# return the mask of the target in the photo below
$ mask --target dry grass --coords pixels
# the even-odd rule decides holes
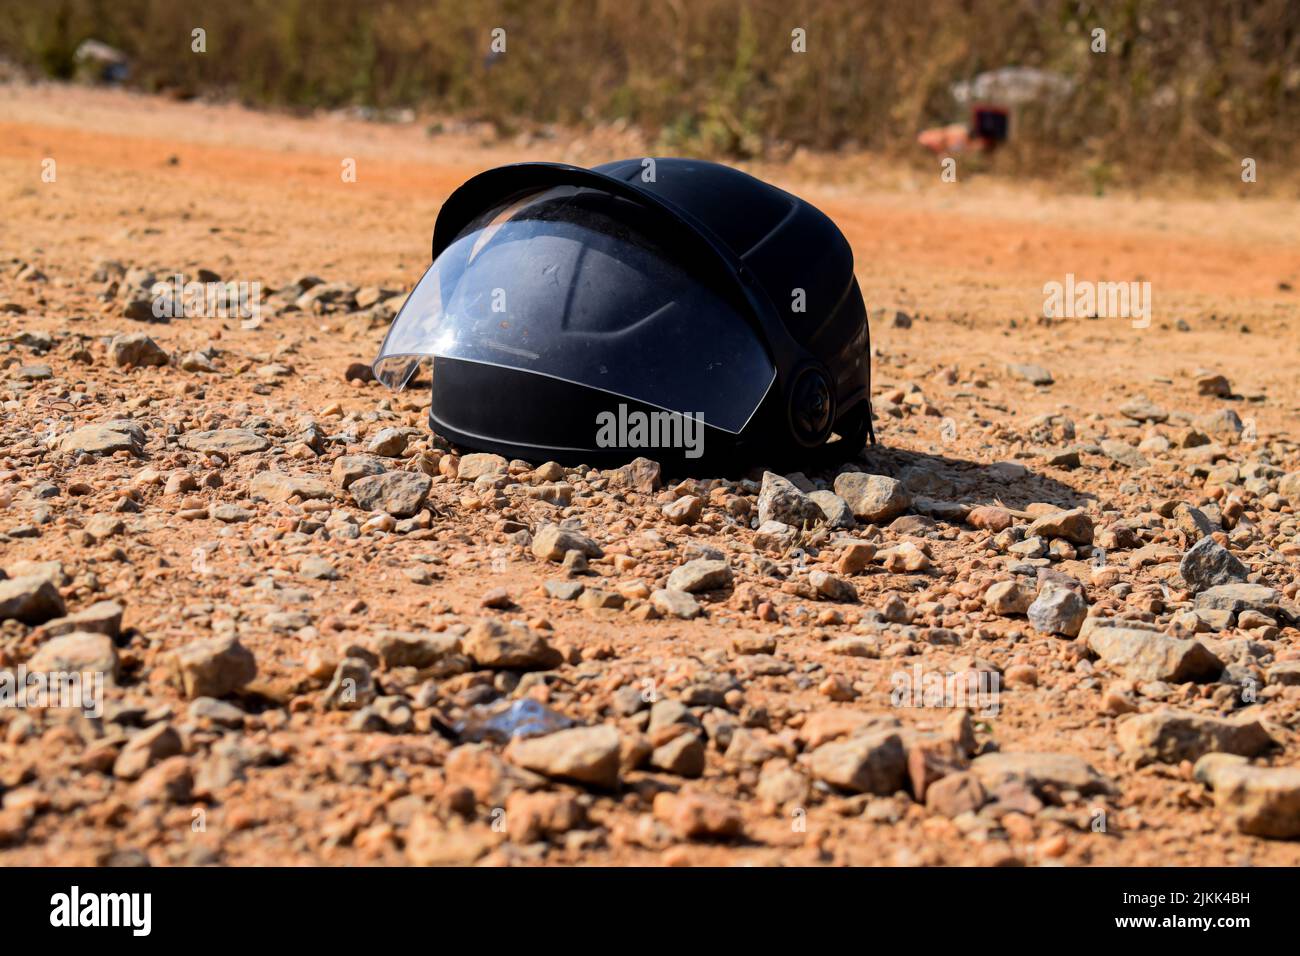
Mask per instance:
[[[1009,167],[1022,172],[1084,174],[1098,187],[1164,172],[1234,177],[1244,156],[1286,167],[1300,133],[1300,6],[1292,0],[1186,0],[927,0],[923,3],[838,0],[800,3],[787,0],[488,0],[378,0],[356,4],[325,0],[258,0],[216,4],[206,0],[0,0],[0,53],[49,75],[71,77],[76,44],[91,36],[126,50],[135,58],[131,82],[144,89],[236,97],[249,103],[290,107],[410,106],[490,121],[503,133],[542,122],[578,126],[624,119],[649,131],[663,150],[725,156],[782,156],[798,144],[823,150],[854,146],[903,153],[923,125],[964,119],[948,93],[949,83],[1004,64],[1059,70],[1078,81],[1071,99],[1050,110],[1021,110]],[[207,53],[190,53],[190,32],[196,26],[207,30]],[[507,53],[489,55],[494,27],[506,28]],[[1108,53],[1090,52],[1091,30],[1106,29]],[[806,29],[808,53],[791,52],[791,29]]]

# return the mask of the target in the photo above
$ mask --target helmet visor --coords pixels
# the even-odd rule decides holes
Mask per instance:
[[[491,210],[467,226],[432,263],[395,318],[374,365],[375,377],[391,388],[404,388],[423,359],[443,357],[533,372],[682,414],[699,414],[708,425],[738,434],[762,401],[777,374],[760,337],[739,304],[653,237],[646,210],[637,204],[591,188],[563,186],[535,192]]]

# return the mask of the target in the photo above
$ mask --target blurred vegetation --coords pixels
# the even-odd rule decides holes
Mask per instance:
[[[1046,172],[1064,163],[1110,181],[1127,170],[1220,171],[1245,157],[1283,159],[1300,139],[1300,2],[1293,0],[802,0],[370,0],[0,0],[0,55],[54,78],[73,77],[78,43],[92,37],[125,51],[133,60],[128,84],[142,89],[236,98],[249,104],[307,108],[358,105],[425,109],[493,123],[504,133],[544,122],[579,126],[622,120],[646,130],[666,150],[725,156],[781,156],[796,146],[911,151],[918,129],[967,119],[948,92],[950,83],[1010,64],[1057,71],[1076,82],[1070,98],[1054,107],[1019,109],[1013,119],[1013,158]],[[191,30],[206,29],[207,53],[191,53]],[[492,29],[506,29],[506,54],[490,52]],[[1093,28],[1106,30],[1107,53],[1090,52]],[[807,53],[792,53],[791,30],[806,30]]]

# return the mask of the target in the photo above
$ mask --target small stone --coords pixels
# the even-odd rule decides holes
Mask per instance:
[[[411,436],[406,429],[388,427],[381,429],[372,436],[366,446],[366,450],[369,454],[389,458],[398,458],[406,451]]]
[[[383,631],[377,636],[375,649],[387,668],[412,667],[419,669],[428,668],[461,651],[461,640],[451,633],[434,632]]]
[[[964,813],[975,813],[982,807],[986,799],[985,790],[976,774],[969,772],[960,772],[947,775],[932,783],[926,790],[925,802],[928,809],[952,819]]]
[[[888,795],[904,788],[906,777],[906,757],[901,738],[897,732],[886,730],[823,745],[811,753],[810,768],[814,778],[837,788],[855,793],[870,793]]]
[[[137,804],[159,803],[164,804],[177,804],[188,803],[191,799],[194,783],[194,779],[188,758],[182,755],[176,755],[163,760],[156,766],[143,773],[132,791],[133,798]]]
[[[75,632],[102,634],[114,639],[119,635],[122,616],[124,612],[122,605],[114,601],[100,601],[78,612],[51,620],[42,625],[41,632],[45,637],[55,637]]]
[[[565,579],[554,579],[544,582],[544,588],[548,596],[554,599],[567,601],[574,600],[583,592],[585,586],[581,582]]]
[[[462,867],[473,864],[490,851],[492,845],[487,838],[488,833],[460,826],[447,827],[435,818],[423,815],[414,818],[407,830],[405,841],[407,859],[416,866]]]
[[[1141,469],[1149,467],[1150,463],[1138,450],[1126,442],[1116,439],[1106,439],[1100,442],[1100,447],[1103,453],[1113,461],[1128,468]]]
[[[1179,503],[1174,509],[1173,515],[1176,527],[1181,531],[1192,541],[1197,541],[1214,533],[1217,529],[1206,514],[1199,509],[1185,503]]]
[[[697,523],[701,516],[703,508],[703,501],[698,496],[686,495],[662,507],[663,513],[671,523],[679,525],[688,525]]]
[[[109,351],[113,363],[119,367],[128,366],[142,367],[147,366],[166,366],[169,362],[169,355],[152,338],[143,333],[130,333],[116,336],[110,344]]]
[[[1199,641],[1174,638],[1157,632],[1122,626],[1101,626],[1098,619],[1090,619],[1090,627],[1081,633],[1090,650],[1108,664],[1132,680],[1178,683],[1212,680],[1223,671],[1223,663]]]
[[[322,702],[325,709],[351,711],[358,711],[371,705],[377,697],[371,666],[367,661],[358,657],[346,657],[338,663],[330,683],[322,694]]]
[[[362,478],[382,474],[386,471],[386,467],[379,459],[370,455],[344,455],[335,460],[331,470],[331,480],[341,487],[347,489],[356,481]]]
[[[1094,531],[1092,518],[1080,508],[1077,508],[1045,515],[1036,519],[1027,530],[1027,536],[1038,536],[1048,538],[1063,538],[1075,544],[1092,544]]]
[[[639,457],[613,472],[613,484],[643,494],[651,494],[661,487],[661,466],[656,462],[643,457]]]
[[[971,509],[966,518],[967,523],[973,527],[997,533],[1005,530],[1013,525],[1014,519],[1010,513],[1004,509],[992,506],[978,506]]]
[[[845,546],[836,566],[841,574],[856,574],[867,568],[875,557],[877,552],[876,546],[869,542],[855,541]]]
[[[592,539],[579,533],[561,528],[558,524],[548,524],[539,529],[533,538],[532,553],[541,560],[556,562],[561,562],[569,551],[577,551],[588,558],[603,558],[603,549]]]
[[[743,817],[738,807],[730,801],[712,795],[692,792],[675,793],[662,791],[655,795],[653,806],[654,817],[665,825],[678,838],[687,840],[704,839],[724,839],[738,837],[743,832]]]
[[[1121,406],[1120,413],[1126,417],[1139,422],[1150,422],[1157,423],[1166,421],[1169,416],[1168,411],[1144,397],[1138,397]]]
[[[48,577],[40,575],[28,575],[0,581],[0,621],[14,619],[30,625],[36,625],[64,615],[66,610],[63,599],[54,584]]]
[[[692,595],[684,591],[671,589],[658,589],[651,594],[650,601],[652,606],[664,616],[686,620],[693,619],[701,613],[700,605]]]
[[[102,674],[106,682],[113,683],[117,677],[118,657],[112,638],[103,634],[84,632],[73,632],[46,641],[28,661],[27,666],[29,671],[46,673],[69,672]]]
[[[317,555],[308,555],[299,562],[299,575],[312,580],[338,580],[340,575],[336,568],[326,559]]]
[[[1030,589],[1015,581],[1003,581],[991,585],[985,593],[984,600],[985,606],[990,612],[1003,616],[1025,615],[1034,601],[1035,595]]]
[[[809,493],[808,497],[820,510],[826,527],[833,529],[853,529],[856,525],[856,520],[846,501],[832,491],[826,490],[818,490]]]
[[[912,500],[900,481],[887,476],[867,474],[858,472],[845,472],[836,477],[834,484],[835,493],[843,498],[856,518],[867,523],[883,524],[890,521],[907,510]]]
[[[1052,374],[1049,370],[1042,366],[1031,364],[1009,364],[1006,369],[1013,377],[1026,381],[1033,385],[1040,386],[1051,385],[1054,381]]]
[[[515,623],[508,624],[492,619],[482,619],[474,623],[462,641],[464,651],[478,666],[492,669],[543,670],[558,666],[562,659],[560,654],[540,635],[523,625]]]
[[[166,759],[181,754],[182,744],[180,736],[169,724],[162,722],[140,731],[131,737],[118,755],[113,767],[114,776],[129,780],[138,778],[150,767]]]
[[[1214,585],[1195,596],[1195,606],[1198,611],[1226,611],[1237,615],[1247,609],[1274,616],[1280,608],[1281,596],[1275,589],[1262,585],[1243,583]]]
[[[1200,370],[1196,376],[1196,384],[1199,395],[1223,398],[1230,398],[1232,393],[1230,383],[1226,376],[1206,370]]]
[[[650,759],[651,766],[669,773],[684,777],[695,778],[701,777],[705,769],[706,755],[704,744],[696,733],[687,732],[680,734],[653,750]]]
[[[856,602],[858,598],[857,591],[853,584],[847,580],[823,570],[813,570],[809,576],[809,582],[819,595],[831,601],[844,602]]]
[[[1216,805],[1240,832],[1256,836],[1284,839],[1300,838],[1300,768],[1292,767],[1271,768],[1251,766],[1241,757],[1212,753],[1201,758],[1195,765],[1194,777],[1212,788]]]
[[[213,519],[226,523],[238,523],[250,520],[253,516],[253,512],[230,503],[222,503],[213,506],[210,510],[210,514]]]
[[[1048,796],[1050,791],[1062,792],[1072,790],[1084,795],[1112,791],[1111,783],[1082,758],[1064,753],[996,752],[976,757],[970,767],[987,792],[995,792],[1007,783],[1023,783],[1040,797]]]
[[[730,586],[733,578],[731,570],[726,561],[701,558],[696,558],[678,567],[669,575],[667,589],[693,593],[720,589]]]
[[[241,688],[254,679],[258,671],[253,654],[234,637],[198,640],[176,651],[172,657],[175,674],[186,698],[192,700],[199,697],[220,698]]]
[[[769,471],[764,473],[757,503],[757,513],[760,524],[773,519],[797,528],[823,521],[824,516],[819,506],[788,479]]]
[[[351,484],[349,491],[359,507],[367,511],[381,511],[398,518],[408,518],[416,514],[425,502],[432,484],[430,477],[418,472],[399,471],[373,475],[357,479]]]
[[[1207,753],[1218,752],[1253,757],[1274,746],[1275,742],[1257,719],[1230,719],[1170,709],[1164,709],[1151,713],[1135,715],[1119,723],[1117,729],[1117,740],[1126,757],[1138,767],[1157,762],[1175,765],[1183,760],[1195,761]]]
[[[334,495],[333,489],[325,483],[315,478],[289,474],[279,471],[269,470],[257,473],[249,483],[248,490],[249,496],[254,499],[275,502],[284,502],[296,496],[304,500],[315,499],[331,499]]]
[[[965,770],[969,759],[958,743],[940,736],[930,735],[917,735],[908,740],[906,748],[908,778],[913,796],[919,802],[925,802],[930,787],[948,775]]]
[[[1179,566],[1180,574],[1194,592],[1200,592],[1219,585],[1244,582],[1250,571],[1243,563],[1211,537],[1206,536],[1197,541],[1183,556]]]
[[[507,832],[512,842],[521,845],[533,843],[545,838],[559,836],[572,830],[584,827],[587,822],[586,810],[575,796],[569,793],[529,793],[516,791],[508,798],[505,809]]]
[[[65,453],[74,454],[82,452],[94,455],[109,455],[119,451],[126,451],[136,455],[141,454],[145,443],[145,432],[134,422],[117,420],[101,425],[88,425],[61,437],[58,442],[59,449]]]
[[[509,464],[505,458],[499,455],[486,453],[471,453],[462,457],[459,462],[457,472],[457,479],[464,481],[472,481],[480,477],[506,474]]]
[[[513,740],[506,751],[506,758],[517,765],[549,777],[569,780],[610,790],[618,784],[620,767],[619,757],[620,741],[618,731],[610,724],[563,730],[542,736]]]
[[[188,432],[180,436],[179,443],[182,448],[190,451],[206,453],[216,453],[227,457],[260,452],[270,447],[270,441],[252,430],[243,428],[235,428],[193,432]]]
[[[1074,637],[1078,635],[1088,611],[1088,602],[1073,589],[1049,583],[1042,588],[1037,597],[1027,609],[1028,618],[1035,628],[1042,632]]]

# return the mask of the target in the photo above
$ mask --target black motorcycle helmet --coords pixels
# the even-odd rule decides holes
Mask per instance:
[[[423,359],[432,357],[431,428],[458,445],[533,461],[616,463],[641,455],[668,461],[808,462],[810,452],[827,447],[838,457],[852,456],[871,436],[869,330],[849,244],[831,220],[805,201],[735,169],[702,161],[662,158],[625,160],[587,169],[562,164],[526,163],[495,168],[471,178],[449,197],[437,218],[432,245],[433,262],[396,316],[373,367],[377,379],[398,390],[408,384]]]

